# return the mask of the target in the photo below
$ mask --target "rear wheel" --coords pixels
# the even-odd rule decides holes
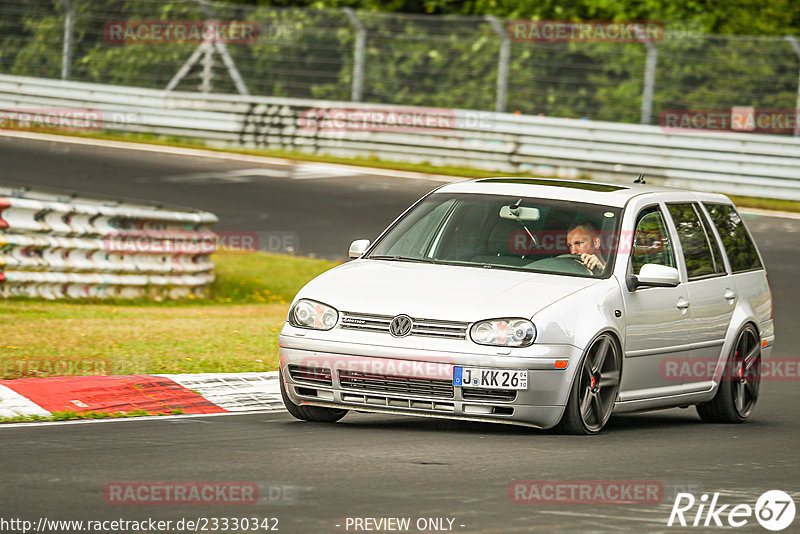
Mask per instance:
[[[603,333],[594,340],[584,355],[572,386],[564,414],[557,428],[564,433],[581,435],[598,433],[609,419],[619,390],[621,365],[621,356],[617,343],[609,333]]]
[[[338,421],[347,414],[348,410],[328,408],[315,406],[300,406],[292,402],[287,395],[283,378],[279,375],[280,389],[281,395],[285,406],[288,412],[297,419],[313,422],[321,422],[332,423]]]
[[[761,361],[761,350],[759,336],[753,324],[748,324],[741,330],[731,351],[725,363],[725,367],[717,393],[711,401],[696,406],[697,412],[702,420],[709,423],[740,423],[745,421],[751,413],[757,401],[760,387]]]

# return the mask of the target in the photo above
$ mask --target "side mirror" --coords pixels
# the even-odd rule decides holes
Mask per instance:
[[[678,269],[671,267],[655,264],[646,264],[641,267],[639,274],[629,277],[628,284],[629,290],[633,291],[640,287],[674,287],[680,284]]]
[[[362,256],[370,246],[370,240],[364,239],[360,239],[352,242],[349,248],[349,259],[356,259]]]

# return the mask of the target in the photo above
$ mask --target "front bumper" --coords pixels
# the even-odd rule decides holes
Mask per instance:
[[[524,354],[480,354],[348,343],[282,335],[279,340],[280,369],[288,397],[296,404],[384,413],[495,422],[546,428],[556,425],[562,416],[574,374],[581,357],[581,350],[571,345],[534,345],[524,350]],[[453,366],[507,369],[526,369],[528,374],[528,389],[523,391],[484,390],[453,385]],[[569,362],[565,369],[555,369],[556,360]]]

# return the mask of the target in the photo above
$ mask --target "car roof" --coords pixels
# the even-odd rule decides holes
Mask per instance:
[[[511,196],[518,195],[535,198],[556,199],[619,207],[624,207],[631,198],[644,194],[673,193],[691,193],[699,200],[731,203],[728,198],[720,194],[696,192],[684,189],[647,184],[578,179],[505,177],[496,177],[462,181],[446,185],[438,189],[437,192],[448,193],[469,193],[507,195]]]

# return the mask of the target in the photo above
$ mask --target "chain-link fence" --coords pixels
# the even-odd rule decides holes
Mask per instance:
[[[800,109],[800,46],[794,37],[744,37],[701,34],[686,24],[663,21],[658,39],[543,39],[519,38],[514,22],[483,17],[426,16],[363,12],[261,7],[188,0],[4,0],[0,5],[0,69],[3,73],[165,89],[359,101],[385,104],[492,110],[609,121],[657,123],[664,110],[723,110],[741,106],[774,110]],[[257,31],[245,39],[219,40],[213,43],[154,34],[157,29],[209,20],[236,21],[233,25],[254,26]]]

